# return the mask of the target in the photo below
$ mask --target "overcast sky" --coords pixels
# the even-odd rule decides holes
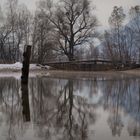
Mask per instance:
[[[119,6],[123,6],[123,7],[125,10],[126,12],[129,8],[130,9],[131,6],[140,5],[140,0],[89,0],[93,2],[96,7],[96,13],[98,17],[98,19],[103,26],[108,26],[108,19],[114,6],[116,5]],[[40,0],[18,0],[21,2],[26,4],[30,10],[34,11],[34,10],[36,6],[36,2]],[[0,0],[0,4],[3,4],[5,0]]]
[[[128,12],[128,8],[129,9],[132,7],[130,6],[140,5],[140,0],[91,0],[96,6],[96,10],[98,18],[102,25],[103,24],[104,26],[108,26],[108,19],[112,11],[114,6],[121,6],[125,9],[124,10]]]

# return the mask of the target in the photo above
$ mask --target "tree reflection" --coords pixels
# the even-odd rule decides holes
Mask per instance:
[[[112,135],[114,136],[118,135],[119,137],[121,134],[121,132],[123,127],[123,123],[121,119],[120,110],[121,99],[124,93],[126,92],[124,91],[125,89],[122,84],[122,81],[120,85],[120,82],[114,82],[116,81],[112,82],[113,83],[115,87],[114,87],[112,92],[111,93],[112,95],[110,96],[113,96],[113,101],[111,106],[109,106],[113,108],[111,108],[112,110],[112,112],[109,117],[108,122],[109,125],[112,131]]]
[[[40,112],[42,113],[37,113],[39,115],[35,120],[37,123],[39,121],[40,126],[38,130],[38,136],[40,137],[44,137],[48,139],[50,139],[54,136],[62,140],[67,139],[72,140],[83,140],[87,138],[88,134],[88,124],[90,123],[94,123],[95,119],[94,108],[93,106],[87,103],[86,99],[83,98],[78,96],[74,95],[74,80],[71,79],[63,81],[62,83],[59,83],[59,81],[55,82],[54,80],[49,80],[45,81],[45,79],[38,79],[36,82],[38,83],[36,88],[31,91],[37,90],[38,91],[38,96],[34,95],[34,97],[32,100],[34,105],[35,104],[39,106],[34,106],[36,109],[33,114],[36,116],[36,112]],[[62,86],[58,86],[55,90],[55,92],[53,92],[54,85],[57,86],[55,85],[59,84]],[[40,104],[44,108],[39,108]],[[35,83],[35,80],[31,81]],[[43,90],[38,90],[39,89],[37,88],[41,89]],[[38,119],[39,118],[40,118],[40,122]]]
[[[107,112],[108,118],[103,121],[107,121],[113,136],[121,136],[122,130],[127,128],[128,134],[131,136],[140,137],[140,89],[139,84],[140,80],[136,78],[132,79],[120,79],[122,80],[116,79],[110,80],[102,79],[99,81],[97,77],[93,78],[92,80],[60,79],[41,77],[29,78],[29,91],[27,86],[20,85],[20,81],[13,78],[0,78],[0,125],[3,129],[2,128],[3,133],[7,140],[18,140],[19,137],[26,135],[26,132],[33,132],[32,137],[38,137],[38,139],[45,139],[49,140],[53,139],[64,140],[84,140],[89,139],[90,135],[93,131],[91,130],[91,126],[93,126],[92,129],[97,129],[91,124],[97,123],[97,125],[105,111]],[[104,110],[98,115],[99,112],[102,106]],[[96,119],[97,115],[100,116]],[[29,125],[33,127],[31,129]],[[31,120],[31,122],[26,122]]]
[[[138,97],[140,92],[139,90],[138,92],[139,84],[139,79],[137,82],[137,79],[130,79],[126,80],[115,80],[106,82],[103,86],[104,94],[104,109],[109,110],[110,116],[109,114],[108,123],[112,131],[112,135],[114,136],[118,135],[119,137],[121,134],[122,129],[124,125],[122,119],[122,112],[127,113],[133,118],[134,118],[135,124],[134,121],[132,125],[128,127],[128,131],[130,135],[137,136],[135,135],[140,135],[140,126],[139,128],[140,120],[140,114],[139,110],[140,106],[140,98]]]
[[[0,78],[0,95],[1,107],[1,111],[3,115],[3,119],[0,120],[4,121],[0,123],[4,125],[6,122],[6,128],[2,131],[4,131],[3,133],[7,138],[5,139],[10,140],[17,140],[17,134],[18,134],[22,135],[25,131],[24,121],[25,122],[30,120],[29,107],[28,90],[28,86],[26,85],[22,85],[21,89],[23,90],[21,92],[20,89],[20,81],[14,78]]]
[[[0,98],[2,102],[1,105],[1,110],[3,114],[3,120],[6,121],[7,126],[6,131],[2,132],[6,135],[7,135],[7,140],[16,140],[16,131],[14,127],[15,125],[19,125],[21,120],[20,118],[23,117],[20,115],[22,115],[20,110],[21,110],[20,102],[19,87],[19,83],[16,79],[12,78],[1,78],[0,81],[0,86],[1,96]],[[2,123],[4,123],[3,121]]]
[[[73,82],[75,82],[72,80],[68,80],[68,81],[64,88],[63,93],[61,90],[61,95],[59,98],[57,103],[58,105],[58,110],[56,120],[58,126],[63,126],[64,128],[63,135],[64,133],[63,139],[86,139],[87,135],[88,123],[86,119],[88,119],[85,117],[87,117],[86,113],[89,113],[86,110],[86,105],[87,105],[85,101],[81,98],[75,97],[73,92],[74,88]],[[64,98],[60,98],[62,95],[63,97]],[[85,108],[83,105],[85,104]],[[84,104],[83,103],[84,101]],[[76,115],[78,116],[75,116]]]
[[[140,137],[140,86],[139,89],[137,98],[138,104],[138,108],[136,105],[135,108],[135,117],[134,115],[135,119],[135,120],[129,123],[128,126],[128,131],[130,136],[133,136]]]

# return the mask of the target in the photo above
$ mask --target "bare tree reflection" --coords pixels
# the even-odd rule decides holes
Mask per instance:
[[[122,119],[122,114],[124,112],[129,113],[134,119],[137,123],[140,123],[140,119],[138,120],[134,117],[136,114],[140,114],[137,108],[139,108],[139,101],[140,103],[138,96],[138,89],[139,85],[137,79],[128,79],[127,81],[125,80],[115,80],[104,83],[104,87],[103,89],[105,94],[104,95],[104,109],[109,110],[110,114],[108,119],[108,123],[112,131],[112,135],[114,136],[118,135],[119,136],[121,135],[122,129],[124,126]],[[133,129],[132,125],[130,126],[131,130],[131,136],[134,130],[135,131],[136,127],[138,131],[133,133],[138,133],[140,129],[135,125]],[[122,108],[123,108],[123,112],[122,112]],[[130,131],[130,129],[127,130]],[[134,126],[134,123],[133,124]]]
[[[87,114],[90,112],[87,112],[86,107],[87,105],[85,101],[84,103],[84,99],[74,96],[73,90],[74,90],[73,80],[68,80],[68,81],[64,88],[64,93],[61,90],[61,96],[64,94],[64,98],[60,97],[59,98],[57,103],[58,105],[59,106],[57,115],[56,120],[58,126],[62,126],[64,127],[63,134],[63,138],[61,139],[66,139],[66,138],[71,140],[72,139],[81,139],[83,140],[87,138],[87,135],[88,123],[86,119],[87,119],[86,116],[87,118],[86,112]],[[85,109],[83,105],[84,105],[85,103]],[[75,116],[76,115],[78,116]]]
[[[4,121],[6,121],[7,127],[6,131],[2,132],[6,134],[7,138],[7,140],[16,140],[16,131],[14,127],[16,126],[14,125],[19,125],[21,120],[20,118],[22,117],[21,114],[22,116],[20,109],[21,111],[20,101],[19,88],[19,84],[18,80],[17,80],[13,78],[1,78],[0,81],[1,97],[2,104],[1,105],[1,110],[5,115]]]
[[[121,99],[124,93],[125,93],[124,91],[125,89],[122,84],[123,84],[121,81],[121,85],[118,81],[113,84],[116,86],[111,93],[112,95],[110,96],[113,96],[112,109],[112,115],[111,113],[108,120],[108,124],[109,124],[112,131],[112,135],[114,136],[118,135],[119,137],[121,134],[121,132],[123,127],[123,123],[121,119],[120,110]]]
[[[38,123],[40,127],[38,129],[37,127],[39,137],[44,137],[48,139],[53,139],[51,138],[55,136],[55,137],[60,139],[61,140],[67,139],[72,140],[85,140],[88,136],[88,127],[89,123],[94,123],[95,121],[95,117],[94,108],[95,107],[90,104],[87,103],[86,99],[83,98],[79,96],[74,95],[74,88],[76,89],[74,82],[75,81],[71,79],[67,80],[61,80],[61,83],[55,79],[51,79],[44,81],[46,80],[42,78],[37,80],[38,83],[36,89],[32,89],[32,92],[33,91],[37,90],[38,91],[37,96],[34,93],[34,96],[32,100],[32,103],[38,105],[33,107],[35,107],[34,114],[35,123],[36,122]],[[56,87],[57,83],[59,83],[59,87],[58,85],[56,90],[55,88],[55,93],[53,88]],[[35,82],[33,79],[30,84]],[[40,115],[37,117],[35,117],[36,115]],[[38,107],[41,105],[42,108]],[[36,111],[41,113],[36,113]],[[38,90],[39,89],[37,88],[41,89],[43,90]]]
[[[140,138],[140,86],[138,91],[136,92],[138,92],[137,96],[138,94],[137,98],[137,102],[134,102],[138,104],[137,105],[133,104],[133,105],[135,108],[135,117],[134,115],[135,119],[135,120],[131,122],[129,122],[128,127],[128,131],[130,136],[134,136]],[[138,84],[137,86],[139,86]],[[138,83],[139,85],[139,82]]]
[[[16,140],[27,132],[33,131],[34,133],[33,137],[44,140],[45,139],[50,140],[54,139],[63,140],[84,140],[89,139],[90,135],[94,131],[91,131],[91,125],[93,130],[96,129],[92,124],[94,123],[100,121],[100,117],[96,122],[96,117],[103,106],[104,111],[100,113],[103,114],[106,110],[108,117],[107,121],[113,136],[120,136],[123,132],[122,130],[127,128],[129,135],[140,138],[140,93],[139,84],[140,80],[137,78],[124,80],[116,79],[111,80],[101,79],[100,80],[96,77],[91,80],[81,79],[83,80],[69,79],[59,79],[42,77],[38,77],[29,79],[29,91],[27,86],[20,85],[20,81],[13,78],[0,78],[0,125],[1,127],[5,126],[5,129],[2,129],[3,133],[7,140]],[[33,129],[27,125],[32,124]],[[29,124],[25,122],[32,120]],[[29,98],[30,100],[30,109],[29,106]],[[130,120],[124,121],[125,118]],[[21,93],[20,86],[22,90]]]

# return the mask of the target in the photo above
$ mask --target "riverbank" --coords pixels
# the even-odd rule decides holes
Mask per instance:
[[[85,71],[68,71],[54,70],[50,70],[46,72],[47,71],[42,71],[41,75],[47,75],[45,74],[50,73],[46,76],[50,77],[61,78],[88,78],[88,79],[92,78],[96,78],[105,77],[111,79],[109,78],[113,79],[111,78],[125,77],[123,76],[130,77],[134,77],[132,76],[136,77],[134,76],[140,77],[140,69],[132,69],[134,70],[118,71],[112,71],[114,70],[110,71],[112,70],[108,71],[89,71],[91,72]]]
[[[140,76],[140,68],[136,69],[129,70],[123,71],[122,72],[122,73],[131,74],[135,75]]]
[[[47,67],[42,67],[38,65],[34,64],[30,64],[30,71],[29,75],[32,77],[33,76],[45,76],[59,78],[87,78],[104,77],[112,77],[117,78],[118,76],[120,77],[125,75],[130,77],[131,76],[135,76],[140,77],[140,67],[139,69],[135,69],[122,71],[108,70],[110,71],[75,71],[57,70],[52,70]],[[21,76],[21,72],[22,64],[18,62],[14,64],[0,64],[0,77],[11,76],[15,77],[19,77]]]

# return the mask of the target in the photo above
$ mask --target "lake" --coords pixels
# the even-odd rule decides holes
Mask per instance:
[[[21,85],[20,79],[12,77],[0,77],[0,140],[135,140],[140,139],[140,78],[133,76],[126,76],[122,75],[112,76],[107,76],[100,75],[87,78],[79,77],[81,78],[73,77],[63,77],[59,78],[59,76],[55,77],[47,76],[35,76],[30,78],[29,81],[28,87],[25,85]]]

